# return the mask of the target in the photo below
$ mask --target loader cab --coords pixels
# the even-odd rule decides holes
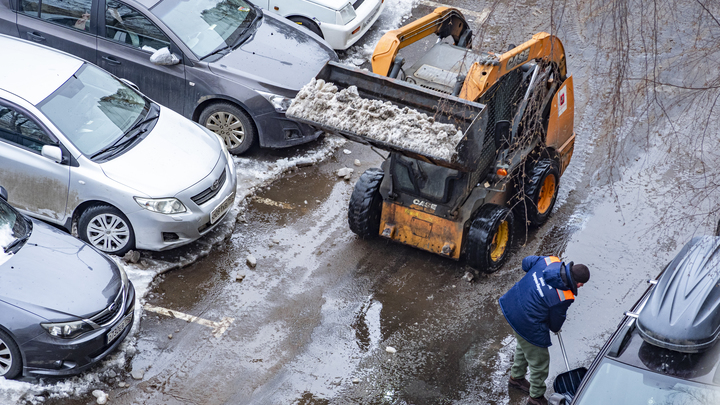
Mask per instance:
[[[396,153],[392,153],[382,168],[393,175],[387,177],[392,184],[392,190],[389,186],[385,191],[387,197],[393,197],[404,206],[435,214],[445,218],[459,202],[467,187],[467,175],[460,171],[436,165]]]

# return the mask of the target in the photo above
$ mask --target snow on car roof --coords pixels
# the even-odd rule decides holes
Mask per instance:
[[[84,64],[82,60],[58,51],[26,41],[0,34],[0,49],[2,49],[3,61],[0,65],[0,88],[23,98],[35,106],[48,96],[64,83]]]

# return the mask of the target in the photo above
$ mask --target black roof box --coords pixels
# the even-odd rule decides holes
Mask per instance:
[[[645,341],[653,345],[680,352],[691,353],[700,352],[709,348],[717,341],[720,335],[720,237],[705,236],[694,238],[686,244],[665,270],[640,313],[637,324],[639,333]]]

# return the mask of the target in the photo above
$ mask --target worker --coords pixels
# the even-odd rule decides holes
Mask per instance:
[[[548,377],[550,360],[548,348],[551,344],[549,331],[559,332],[565,320],[567,309],[574,302],[578,289],[588,281],[590,276],[587,266],[571,262],[567,265],[556,256],[528,256],[522,260],[522,269],[528,273],[499,299],[500,307],[507,321],[514,330],[517,342],[508,386],[522,390],[531,396],[526,404],[548,404],[544,396],[546,389],[545,381]],[[529,365],[530,371],[529,381],[524,379]]]

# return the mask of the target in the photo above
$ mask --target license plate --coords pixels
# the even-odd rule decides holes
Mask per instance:
[[[107,335],[107,344],[108,344],[115,340],[132,321],[133,319],[133,314],[131,313],[124,318],[109,331]]]
[[[376,6],[376,7],[370,15],[370,18],[369,18],[365,21],[362,23],[362,29],[365,29],[366,26],[371,23],[378,12],[382,4],[381,2],[380,4]]]
[[[231,207],[234,201],[235,196],[235,192],[227,197],[211,212],[210,219],[210,223],[212,224],[222,217],[225,212]]]

